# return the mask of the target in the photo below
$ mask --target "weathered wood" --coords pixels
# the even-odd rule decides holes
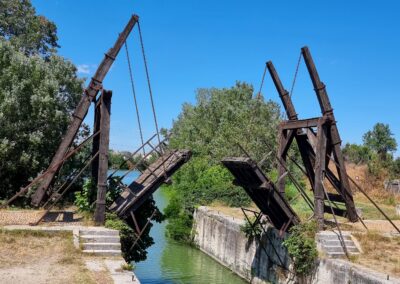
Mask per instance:
[[[344,209],[333,207],[327,206],[329,205],[324,205],[324,212],[329,213],[327,214],[332,214],[332,209],[336,216],[340,216],[346,218],[348,218],[348,211]]]
[[[102,83],[105,77],[124,43],[138,19],[138,15],[133,15],[123,31],[119,36],[113,47],[106,53],[104,58],[90,82],[75,110],[72,121],[60,144],[58,149],[53,158],[49,166],[50,171],[49,174],[44,177],[42,182],[32,197],[31,204],[34,206],[39,206],[45,195],[48,189],[60,167],[61,166],[57,166],[66,154],[68,149],[72,143],[79,129],[93,99],[95,99],[99,91],[102,87]]]
[[[100,124],[101,110],[100,112],[101,98],[96,104],[95,102],[94,121],[93,132],[95,133],[99,131],[100,129]],[[92,163],[91,172],[92,180],[93,184],[97,184],[98,180],[98,178],[99,158],[97,156],[96,159],[94,159]],[[94,137],[92,143],[92,155],[93,155],[99,151],[100,138],[100,134],[99,136]],[[92,203],[95,200],[91,200]]]
[[[284,228],[288,228],[299,223],[300,219],[299,218],[286,200],[278,191],[273,184],[264,174],[254,161],[249,158],[233,157],[222,159],[222,162],[227,169],[232,173],[235,178],[235,183],[243,188],[261,211],[268,216],[273,225],[278,229]]]
[[[317,139],[315,167],[314,196],[314,218],[316,219],[318,230],[323,230],[324,222],[324,201],[325,197],[323,181],[324,177],[326,161],[325,162],[326,156],[327,132],[326,126],[323,119],[321,118],[318,123]]]
[[[281,122],[281,127],[284,129],[297,129],[304,128],[317,127],[318,123],[319,117],[315,118],[299,120],[290,120]]]
[[[303,47],[301,50],[315,91],[319,102],[322,114],[329,117],[332,122],[330,129],[330,134],[333,154],[336,162],[337,162],[337,169],[341,183],[341,191],[342,195],[346,201],[346,207],[348,211],[348,217],[350,221],[355,222],[359,219],[358,218],[354,204],[353,198],[346,170],[343,155],[341,149],[341,139],[335,122],[335,118],[333,112],[327,92],[325,84],[321,82],[313,60],[308,47]]]
[[[114,202],[109,209],[115,212],[120,217],[125,219],[131,216],[129,212],[134,212],[158,189],[162,184],[168,180],[171,175],[190,159],[191,152],[187,150],[171,150],[166,152],[153,163],[133,182],[120,195]]]
[[[332,193],[327,192],[327,194],[329,198],[330,201],[332,202],[336,202],[345,203],[343,197],[340,195]]]
[[[298,119],[297,115],[288,91],[284,88],[282,83],[278,75],[272,62],[268,60],[267,65],[268,69],[271,75],[273,81],[280,97],[284,106],[286,112],[289,120],[294,120]]]
[[[294,131],[290,130],[290,131],[285,130],[280,128],[279,141],[278,157],[282,160],[279,164],[278,162],[278,175],[279,179],[277,184],[278,190],[281,194],[281,195],[285,197],[285,183],[286,183],[284,175],[286,171],[285,170],[287,154],[294,137]]]
[[[99,152],[98,181],[97,184],[97,195],[96,206],[94,216],[94,220],[97,225],[104,225],[105,219],[105,208],[106,200],[107,180],[108,162],[109,148],[109,140],[110,124],[111,106],[111,102],[112,92],[110,91],[103,90],[101,98],[100,111],[100,125],[101,133],[100,131]]]

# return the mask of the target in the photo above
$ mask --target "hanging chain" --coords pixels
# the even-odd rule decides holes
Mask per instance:
[[[300,64],[301,62],[302,54],[300,51],[300,53],[297,64],[293,80],[291,88],[289,95],[289,97],[292,97],[293,92],[297,77]]]
[[[133,74],[131,66],[131,62],[128,49],[127,41],[125,41],[125,47],[128,65],[129,73],[130,77],[131,85],[134,101],[136,112],[137,119],[140,135],[140,137],[142,145],[144,144],[144,140],[143,135],[140,118],[138,106],[137,101],[136,94],[133,77]],[[145,151],[145,147],[143,147],[142,149],[143,151],[143,153],[144,157],[146,155]]]
[[[164,174],[165,179],[167,179],[166,168],[165,166],[164,153],[163,147],[161,145],[161,141],[160,137],[158,124],[156,114],[153,97],[150,80],[147,62],[145,52],[142,34],[139,20],[137,23],[142,53],[146,75],[151,103],[153,115],[156,131],[158,142],[160,149],[161,156]]]
[[[141,29],[140,24],[140,22],[137,22],[140,40],[140,41],[142,52],[144,63],[146,75],[148,86],[151,102],[152,109],[153,113],[153,116],[155,124],[156,131],[158,139],[158,142],[161,143],[160,137],[159,135],[159,131],[157,119],[155,109],[153,98],[152,90],[151,88],[150,79],[149,75],[147,62],[145,53],[144,46]]]
[[[259,91],[257,95],[257,98],[260,98],[261,97],[261,93],[263,86],[266,73],[267,68],[267,64],[266,63],[264,70],[260,86]]]

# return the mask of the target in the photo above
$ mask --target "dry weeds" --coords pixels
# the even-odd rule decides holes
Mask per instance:
[[[74,248],[71,233],[49,233],[30,231],[10,231],[0,230],[0,279],[6,283],[108,283],[111,281],[101,282],[90,271],[86,269],[81,252]]]
[[[381,272],[395,275],[396,276],[400,276],[400,237],[386,237],[375,231],[370,231],[367,233],[353,233],[359,242],[362,248],[363,252],[360,256],[352,258],[352,261]]]

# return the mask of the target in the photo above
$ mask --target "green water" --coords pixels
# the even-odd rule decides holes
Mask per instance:
[[[165,236],[165,230],[166,222],[160,223],[154,223],[150,233],[156,243],[149,248],[147,260],[136,264],[135,273],[142,284],[169,283],[191,283],[240,284],[247,283],[214,260],[199,250],[195,248],[175,242]],[[154,198],[158,207],[162,210],[166,207],[168,200],[166,195],[160,189],[154,193]],[[124,182],[127,183],[137,177],[137,173],[131,173]]]

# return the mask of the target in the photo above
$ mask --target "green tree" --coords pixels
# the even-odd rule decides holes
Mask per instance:
[[[399,157],[394,160],[391,168],[391,172],[392,178],[397,179],[399,179],[400,177],[400,157]]]
[[[388,154],[397,150],[397,143],[390,129],[388,124],[378,123],[374,125],[373,129],[364,134],[363,139],[364,145],[377,153],[382,161],[387,160],[387,156]]]
[[[6,198],[18,190],[20,186],[26,184],[28,179],[33,177],[48,165],[70,121],[71,115],[82,94],[82,81],[76,77],[76,69],[72,63],[56,55],[52,55],[45,59],[38,55],[28,56],[20,51],[16,51],[14,47],[4,39],[0,39],[0,181],[0,198]]]
[[[227,169],[221,165],[221,159],[228,156],[243,156],[244,154],[238,147],[238,143],[258,162],[269,152],[267,145],[276,145],[277,137],[277,129],[280,119],[280,110],[278,105],[271,101],[266,102],[262,98],[253,98],[253,87],[245,83],[238,83],[230,88],[218,89],[214,88],[197,90],[196,105],[184,104],[182,111],[172,128],[170,144],[172,148],[189,149],[194,153],[190,162],[174,175],[172,186],[168,189],[173,192],[170,205],[166,208],[166,214],[169,218],[168,233],[177,239],[182,240],[188,237],[191,215],[196,205],[206,205],[214,201],[220,201],[230,206],[240,206],[249,204],[250,200],[244,190],[232,184],[233,178]],[[275,157],[275,153],[271,153],[264,167],[265,171],[270,171]]]
[[[36,54],[40,54],[48,57],[58,47],[57,40],[57,29],[55,24],[44,17],[36,14],[36,12],[30,0],[0,0],[0,36],[8,41],[27,55]]]
[[[372,155],[371,151],[367,146],[348,143],[347,142],[345,146],[343,149],[343,153],[347,160],[356,164],[361,163],[366,163],[371,159],[371,155]]]

